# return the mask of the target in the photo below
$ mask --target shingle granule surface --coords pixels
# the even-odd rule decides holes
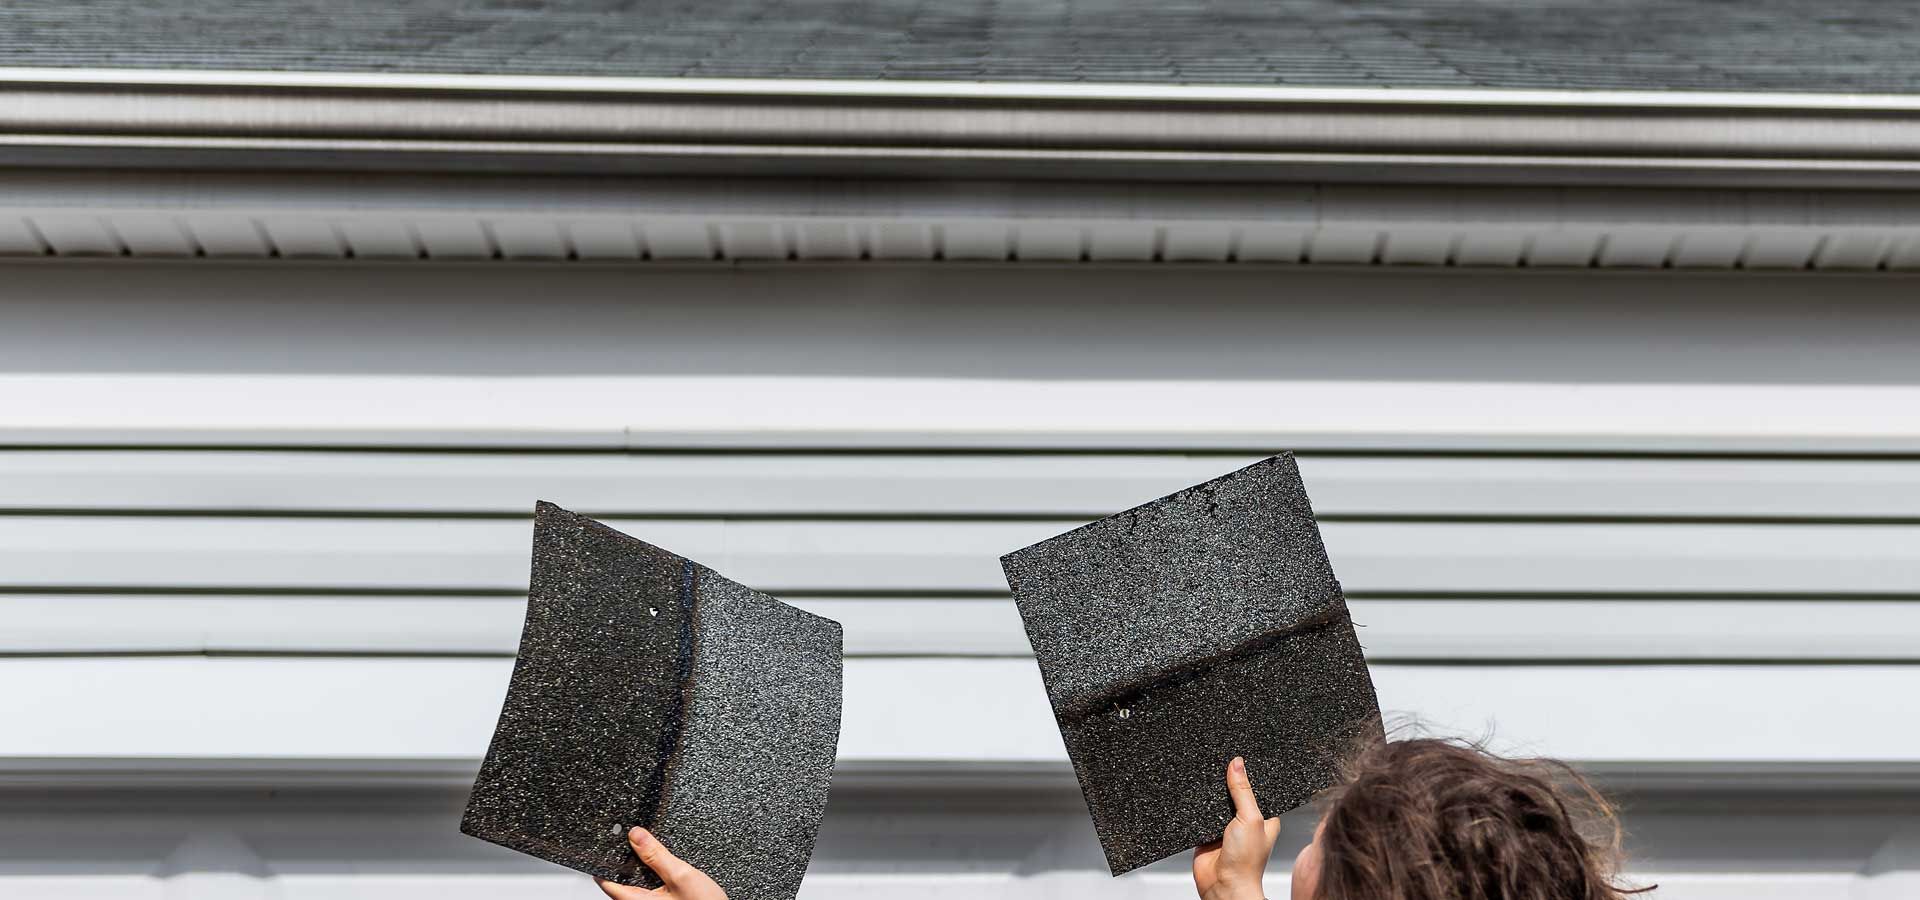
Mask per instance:
[[[1330,566],[1294,459],[1284,454],[1009,554],[1001,560],[1043,675],[1052,706],[1112,872],[1117,875],[1220,837],[1233,812],[1224,782],[1225,765],[1234,755],[1245,757],[1251,779],[1267,816],[1295,808],[1334,782],[1341,753],[1381,728],[1376,696],[1341,590]]]
[[[841,627],[728,580],[705,567],[549,503],[536,508],[532,577],[519,655],[499,721],[461,823],[462,832],[610,880],[649,887],[660,884],[629,849],[624,832],[636,824],[654,830],[675,854],[710,874],[736,900],[790,900],[796,895],[824,812],[837,748],[841,702]]]
[[[706,0],[412,0],[402,3],[361,0],[13,0],[0,6],[0,66],[679,77],[1602,90],[1920,92],[1920,27],[1910,5],[1882,0],[1388,0],[1221,0],[1151,3],[1134,0]]]

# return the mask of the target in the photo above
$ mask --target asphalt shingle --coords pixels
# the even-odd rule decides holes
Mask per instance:
[[[1920,93],[1920,20],[1906,4],[1864,0],[1401,0],[1361,4],[1332,0],[1224,0],[1154,4],[1125,0],[732,0],[415,0],[403,3],[356,0],[231,0],[217,4],[176,0],[16,0],[0,7],[0,66],[161,68],[682,77],[782,77],[988,81],[1068,81],[1353,86],[1857,92]]]

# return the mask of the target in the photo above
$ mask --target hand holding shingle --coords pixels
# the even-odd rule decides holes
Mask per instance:
[[[1263,818],[1242,758],[1236,757],[1228,764],[1226,778],[1235,811],[1221,838],[1196,848],[1193,859],[1193,874],[1197,890],[1203,900],[1262,900],[1264,893],[1262,883],[1265,867],[1281,829],[1279,817]]]
[[[840,722],[842,638],[840,626],[733,582],[708,567],[551,504],[536,506],[530,589],[521,646],[499,720],[461,823],[462,832],[581,871],[621,888],[666,888],[666,894],[607,890],[612,896],[710,900],[794,900],[814,846],[832,777]],[[670,854],[653,834],[674,842]]]
[[[1118,875],[1221,837],[1239,815],[1221,792],[1222,762],[1237,754],[1246,760],[1240,778],[1276,813],[1296,808],[1338,780],[1340,759],[1359,739],[1380,734],[1380,715],[1370,675],[1293,457],[1283,454],[1010,553],[1002,561],[1063,738],[1112,873]]]
[[[647,830],[636,826],[627,833],[628,841],[636,855],[663,883],[661,887],[652,889],[626,885],[598,878],[595,883],[613,900],[729,900],[724,890],[703,872],[675,856]]]

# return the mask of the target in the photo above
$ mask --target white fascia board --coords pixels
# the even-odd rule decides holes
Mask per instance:
[[[1537,91],[1072,84],[591,78],[434,75],[13,69],[0,72],[0,159],[16,165],[217,169],[262,168],[429,171],[512,167],[515,171],[871,175],[942,177],[1114,177],[1129,180],[1238,180],[1489,181],[1806,185],[1837,183],[1910,186],[1920,146],[1920,98],[1902,95]]]

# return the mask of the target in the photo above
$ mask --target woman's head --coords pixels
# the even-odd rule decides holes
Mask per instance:
[[[1342,784],[1329,793],[1315,839],[1298,855],[1293,872],[1293,900],[1616,900],[1633,891],[1614,882],[1620,858],[1618,823],[1606,801],[1572,770],[1553,761],[1504,759],[1467,744],[1431,739],[1374,742],[1354,756]]]

